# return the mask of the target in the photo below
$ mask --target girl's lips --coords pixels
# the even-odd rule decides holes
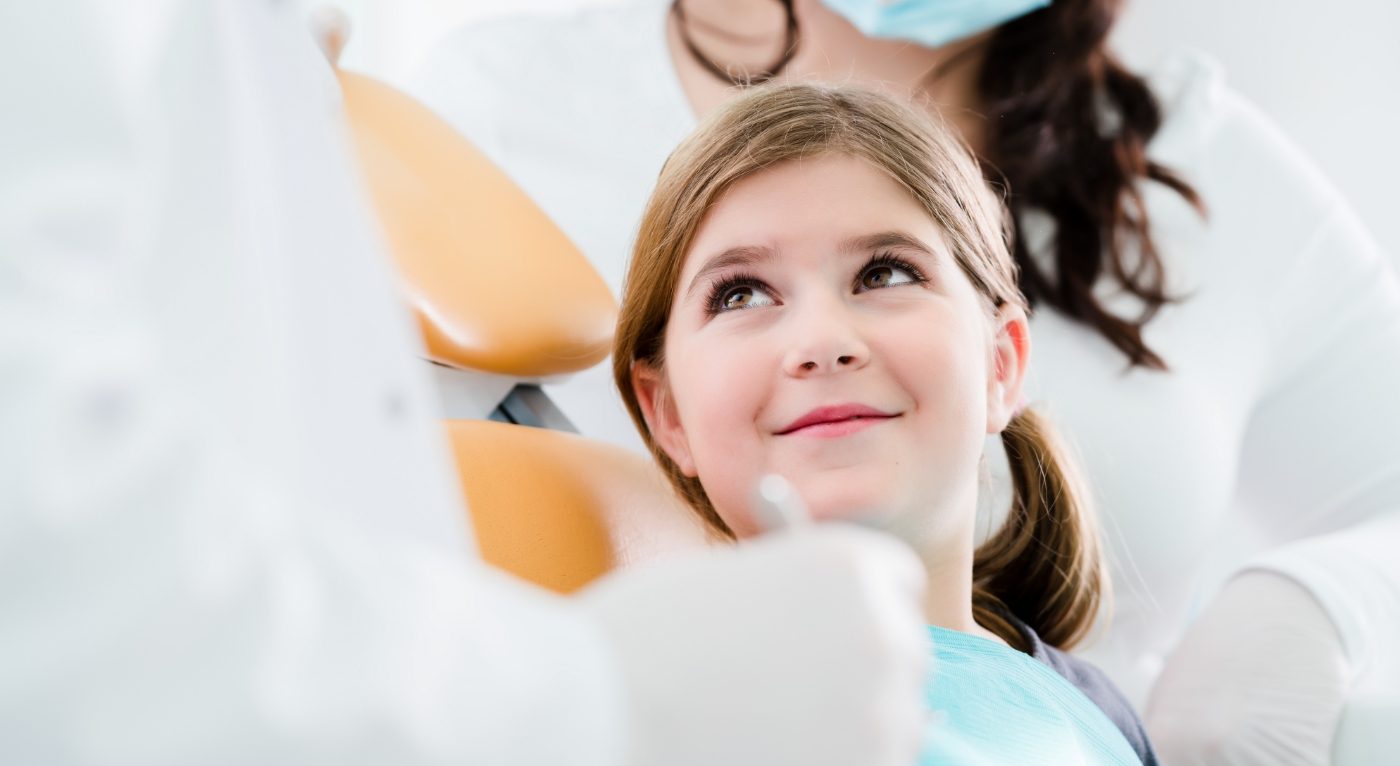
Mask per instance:
[[[897,416],[897,413],[888,413],[865,405],[846,404],[834,406],[816,408],[786,426],[777,435],[801,434],[809,436],[832,437],[848,435]]]
[[[782,435],[798,435],[822,438],[833,438],[852,434],[891,419],[897,416],[884,416],[880,417],[860,417],[837,421],[830,421],[811,425],[792,431],[786,432]]]

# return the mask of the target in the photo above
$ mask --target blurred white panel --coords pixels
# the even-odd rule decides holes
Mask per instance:
[[[1163,55],[1184,48],[1202,50],[1221,62],[1231,85],[1256,103],[1284,129],[1342,190],[1398,265],[1400,260],[1400,74],[1400,4],[1392,0],[1333,0],[1323,3],[1294,0],[1129,0],[1115,37],[1118,50],[1130,66],[1146,67]]]
[[[1114,41],[1126,62],[1140,69],[1175,50],[1202,50],[1222,62],[1230,83],[1268,113],[1341,188],[1394,259],[1400,265],[1400,155],[1400,4],[1392,0],[1333,0],[1325,4],[1303,0],[1129,0]],[[344,56],[345,66],[396,80],[402,77],[440,36],[461,23],[502,13],[525,12],[550,13],[617,0],[335,0],[351,17],[355,30]],[[310,6],[317,0],[298,0]]]
[[[459,25],[475,20],[508,13],[558,13],[585,6],[607,4],[618,0],[296,0],[308,8],[320,5],[334,5],[349,14],[353,27],[352,38],[343,55],[342,64],[348,68],[376,75],[392,81],[403,77],[416,65],[439,38]]]

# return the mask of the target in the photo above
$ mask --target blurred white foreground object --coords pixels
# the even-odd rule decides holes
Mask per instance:
[[[882,764],[912,766],[924,735],[923,669],[927,660],[927,639],[921,616],[907,609],[911,600],[921,598],[926,575],[911,553],[896,541],[857,529],[827,527],[752,541],[712,553],[711,557],[732,558],[727,569],[699,556],[676,559],[641,576],[610,579],[586,594],[583,600],[601,615],[610,641],[618,648],[631,702],[629,713],[637,728],[632,762],[676,766],[711,766],[718,764]],[[688,710],[675,698],[694,695]],[[849,647],[836,658],[827,648]],[[815,733],[813,725],[831,729]]]
[[[22,764],[677,764],[703,744],[727,763],[904,764],[919,734],[918,564],[895,546],[842,530],[660,565],[645,579],[613,580],[580,602],[550,596],[481,566],[470,542],[412,325],[399,300],[349,161],[335,82],[292,3],[207,0],[145,4],[56,0],[6,6],[0,26],[0,102],[10,105],[0,126],[0,711],[0,762]],[[737,710],[781,711],[769,726],[727,730]]]
[[[790,530],[805,527],[811,523],[810,514],[805,504],[792,485],[783,477],[777,474],[764,474],[755,487],[752,500],[755,516],[766,531]]]
[[[1270,572],[1255,571],[1242,574],[1227,585],[1170,656],[1148,702],[1146,725],[1163,763],[1171,764],[1321,766],[1332,763],[1333,739],[1346,702],[1351,674],[1340,635],[1317,600],[1296,582]]]

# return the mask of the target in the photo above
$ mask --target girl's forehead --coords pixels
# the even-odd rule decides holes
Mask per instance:
[[[914,196],[882,169],[866,159],[845,155],[826,154],[779,163],[738,180],[714,201],[698,226],[680,268],[680,283],[685,284],[710,261],[731,251],[748,249],[784,259],[798,252],[810,255],[810,248],[827,249],[882,232],[902,232],[932,248],[942,249],[941,228]]]

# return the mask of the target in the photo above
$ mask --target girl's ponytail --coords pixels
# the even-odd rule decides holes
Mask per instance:
[[[1013,496],[1009,515],[1002,527],[975,552],[973,574],[975,620],[1013,645],[1026,649],[1021,635],[1004,616],[1007,611],[1027,623],[1045,643],[1066,650],[1085,638],[1108,591],[1096,524],[1087,489],[1067,451],[1045,418],[1030,410],[1022,410],[1001,434],[1011,469]]]

